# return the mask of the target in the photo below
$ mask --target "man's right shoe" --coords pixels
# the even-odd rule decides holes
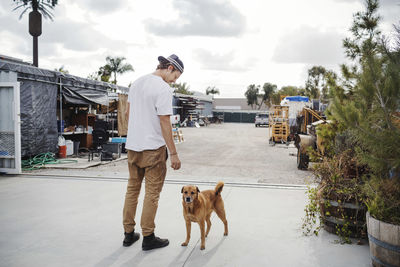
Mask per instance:
[[[130,246],[140,238],[140,234],[133,231],[134,232],[128,233],[124,232],[125,237],[123,241],[123,246],[126,247]]]
[[[149,250],[165,247],[169,245],[169,243],[168,239],[162,239],[158,237],[155,236],[153,232],[152,234],[148,236],[144,236],[143,239],[142,246],[142,250],[146,251]]]

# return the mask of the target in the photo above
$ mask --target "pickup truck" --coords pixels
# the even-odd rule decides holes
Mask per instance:
[[[255,118],[255,127],[258,127],[262,125],[268,126],[269,122],[268,124],[268,114],[266,113],[258,113]]]

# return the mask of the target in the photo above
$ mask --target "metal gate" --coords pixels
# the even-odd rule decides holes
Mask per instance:
[[[223,116],[224,118],[224,122],[228,122],[245,123],[254,123],[255,119],[256,113],[243,112],[239,112],[219,111],[213,111],[213,115],[216,116]]]
[[[21,173],[21,148],[20,125],[20,87],[19,82],[0,82],[0,172],[5,173],[16,174]]]

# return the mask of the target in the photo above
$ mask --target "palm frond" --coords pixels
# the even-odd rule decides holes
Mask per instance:
[[[22,4],[18,6],[13,9],[12,11],[14,11],[21,7],[26,6],[26,4]]]
[[[42,14],[44,18],[49,19],[53,21],[53,17],[52,10],[54,10],[55,5],[57,5],[59,1],[55,0],[51,1],[51,3],[47,0],[37,0],[37,10]],[[23,15],[27,12],[27,10],[33,9],[33,4],[32,0],[14,0],[14,1],[18,6],[13,9],[13,11],[14,11],[22,7],[26,7],[25,8],[21,14],[20,13],[19,19],[21,19]]]
[[[54,6],[51,5],[47,3],[42,3],[45,7],[46,5],[48,9],[49,8],[53,10],[54,10]]]
[[[39,9],[45,18],[48,18],[53,21],[53,14],[49,11],[46,9],[42,7],[37,8]]]
[[[21,20],[23,16],[29,9],[28,7],[26,8],[22,11],[22,12],[19,17],[19,20]]]

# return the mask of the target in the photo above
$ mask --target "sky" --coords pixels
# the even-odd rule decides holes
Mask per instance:
[[[172,54],[177,54],[184,63],[185,71],[177,82],[186,82],[192,91],[205,92],[208,86],[216,86],[221,93],[215,97],[234,98],[243,98],[248,85],[253,84],[262,85],[266,82],[275,84],[280,88],[284,86],[304,86],[307,76],[307,70],[316,65],[321,65],[328,69],[338,72],[340,64],[348,62],[344,55],[342,44],[343,38],[351,36],[350,29],[354,13],[365,9],[363,0],[289,0],[281,1],[259,0],[60,0],[54,11],[54,20],[43,20],[42,34],[39,38],[39,67],[53,70],[62,66],[71,74],[83,77],[95,72],[106,63],[106,56],[125,57],[136,71],[117,76],[118,84],[126,86],[141,76],[153,72],[158,64],[157,57],[161,55],[166,57]],[[0,0],[0,54],[9,56],[32,62],[32,38],[28,32],[28,16],[27,12],[19,21],[20,10],[12,11],[16,4],[11,0]],[[380,27],[384,35],[391,37],[394,33],[393,24],[400,25],[400,0],[381,0],[379,13],[382,17]]]

